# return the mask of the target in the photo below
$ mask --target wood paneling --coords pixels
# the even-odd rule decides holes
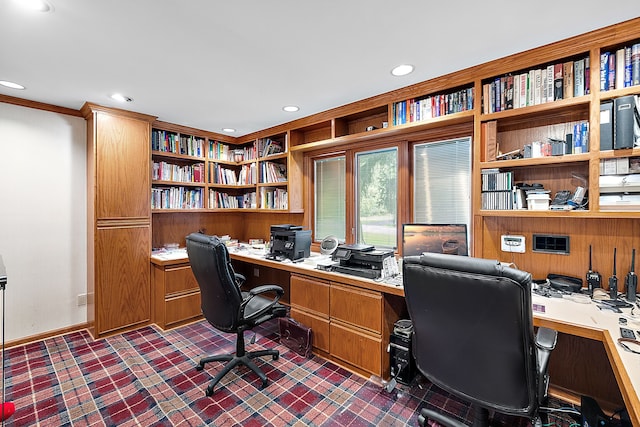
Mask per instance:
[[[617,272],[620,290],[623,291],[624,280],[620,280],[628,271],[631,264],[632,248],[640,248],[640,219],[572,218],[529,218],[485,217],[482,232],[483,249],[482,256],[486,258],[515,263],[519,269],[531,272],[534,278],[543,279],[550,273],[558,273],[583,278],[587,272],[589,259],[589,245],[592,245],[593,267],[604,277],[603,286],[607,286],[607,278],[613,274],[613,250],[617,247]],[[564,255],[535,252],[531,251],[533,233],[537,234],[570,235],[570,255]],[[500,236],[504,234],[513,234],[524,235],[526,240],[526,252],[522,254],[501,252]]]

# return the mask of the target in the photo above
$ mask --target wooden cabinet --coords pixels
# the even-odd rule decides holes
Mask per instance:
[[[202,316],[199,286],[193,274],[188,261],[184,259],[173,261],[163,261],[155,260],[152,256],[151,273],[151,288],[153,311],[153,322],[164,329],[171,328],[198,318]]]
[[[88,244],[87,285],[88,298],[87,317],[90,331],[94,338],[136,327],[149,322],[151,318],[151,310],[148,259],[151,248],[149,140],[151,122],[154,118],[149,116],[106,108],[91,104],[84,104],[82,111],[87,123]]]
[[[317,353],[345,365],[349,368],[364,375],[389,376],[389,361],[386,349],[389,339],[390,327],[398,318],[405,304],[401,297],[396,301],[386,300],[394,296],[385,296],[379,292],[292,273],[290,286],[291,298],[291,316],[302,323],[311,327],[313,331],[314,349]]]

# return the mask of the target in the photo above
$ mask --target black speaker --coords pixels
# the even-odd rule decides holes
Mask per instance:
[[[414,378],[416,373],[415,362],[412,353],[412,341],[413,329],[409,320],[399,320],[394,326],[393,332],[390,336],[389,352],[390,356],[390,371],[391,377],[396,379],[396,381],[402,384],[409,385]]]

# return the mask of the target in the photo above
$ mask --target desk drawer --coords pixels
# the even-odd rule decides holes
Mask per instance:
[[[332,319],[338,319],[369,330],[377,334],[382,334],[382,308],[383,302],[382,295],[376,292],[340,285],[332,283],[330,299],[331,301],[331,310],[330,315]]]
[[[177,297],[166,299],[165,304],[165,324],[166,326],[194,318],[198,317],[202,314],[201,309],[201,301],[199,292],[195,292]]]
[[[383,373],[382,360],[382,353],[383,349],[381,338],[353,329],[347,325],[344,325],[332,320],[330,327],[330,341],[331,355],[348,363],[375,375],[382,377]]]
[[[290,311],[290,314],[292,318],[305,325],[311,327],[312,331],[312,335],[313,347],[328,353],[330,350],[330,343],[329,320],[325,318],[319,317],[292,307]]]
[[[191,290],[199,290],[199,286],[189,265],[181,265],[183,266],[170,267],[166,267],[164,279],[165,281],[165,287],[164,292],[167,296]]]
[[[292,274],[290,280],[290,302],[292,307],[295,306],[317,313],[320,317],[329,316],[329,284],[325,282],[303,276]]]

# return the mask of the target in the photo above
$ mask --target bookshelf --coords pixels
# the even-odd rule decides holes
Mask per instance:
[[[207,137],[173,131],[153,128],[151,134],[152,181],[151,188],[151,210],[159,211],[202,209],[206,206],[205,193],[206,172],[205,156],[207,145]]]

